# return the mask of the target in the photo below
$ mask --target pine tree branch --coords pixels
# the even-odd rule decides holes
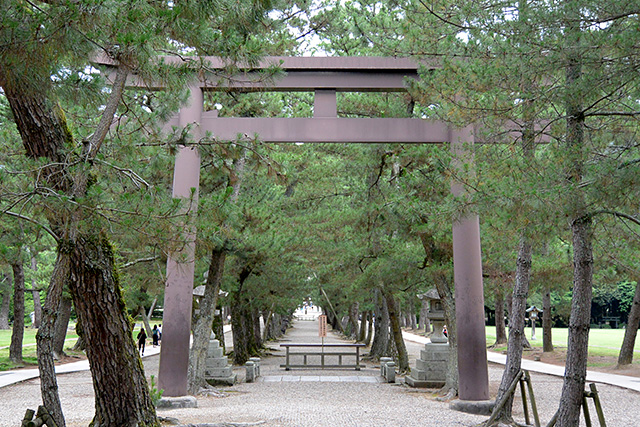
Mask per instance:
[[[142,184],[147,188],[151,187],[149,183],[148,183],[141,177],[131,169],[121,168],[117,166],[101,160],[95,160],[98,162],[116,170],[122,173],[130,179],[135,186],[139,189],[141,188],[140,184]]]
[[[50,228],[34,219],[21,214],[20,214],[6,210],[5,210],[1,213],[11,216],[28,221],[40,227],[53,237],[56,242],[58,242],[59,238]]]
[[[615,211],[607,210],[601,210],[590,213],[586,216],[592,218],[597,215],[603,214],[607,214],[620,218],[628,220],[638,225],[640,225],[640,219],[637,218],[627,214]]]
[[[95,158],[110,128],[118,106],[121,100],[129,70],[127,66],[120,64],[117,69],[115,78],[112,87],[111,93],[96,130],[91,137],[89,141],[89,146],[86,155],[86,159],[90,161]]]
[[[151,262],[156,260],[160,257],[156,255],[156,256],[145,258],[138,259],[124,264],[120,267],[123,269],[130,267],[139,263],[146,262]]]

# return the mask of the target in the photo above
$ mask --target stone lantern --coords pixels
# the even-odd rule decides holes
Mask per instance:
[[[450,350],[447,337],[443,336],[443,331],[445,324],[445,315],[443,303],[436,289],[432,289],[418,297],[421,299],[429,301],[429,311],[428,318],[433,322],[433,333],[430,337],[430,341],[420,353],[420,357],[416,362],[416,368],[411,369],[411,374],[405,378],[405,382],[412,387],[418,387],[437,388],[441,387],[445,384],[448,360]]]
[[[436,289],[432,289],[420,296],[429,301],[429,310],[428,317],[433,325],[433,333],[430,338],[432,343],[447,343],[448,339],[443,333],[445,325],[445,313],[442,301]]]
[[[536,321],[540,316],[540,314],[543,313],[543,309],[539,309],[534,305],[529,308],[525,310],[529,315],[529,317],[531,321],[532,329],[531,340],[536,340],[535,331]]]

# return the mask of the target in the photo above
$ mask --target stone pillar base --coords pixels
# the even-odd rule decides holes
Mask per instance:
[[[156,403],[156,408],[161,409],[166,409],[189,408],[197,408],[197,399],[192,396],[181,396],[179,397],[163,397]]]
[[[445,385],[446,379],[447,367],[450,349],[448,343],[429,343],[425,345],[425,349],[421,351],[420,359],[416,360],[416,367],[411,370],[410,376],[405,377],[405,383],[412,387],[425,388],[440,388]]]
[[[493,400],[470,401],[466,400],[455,400],[450,403],[450,409],[458,411],[472,414],[489,416],[492,412],[495,405],[495,401]]]

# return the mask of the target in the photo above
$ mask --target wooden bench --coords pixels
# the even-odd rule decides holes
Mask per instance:
[[[360,360],[360,349],[366,346],[361,343],[331,343],[327,344],[315,343],[309,343],[307,344],[280,344],[280,347],[286,348],[286,359],[284,364],[279,366],[289,370],[292,368],[353,368],[358,371],[361,369]],[[342,363],[343,356],[355,356],[355,364],[351,365],[346,365]],[[303,364],[291,364],[291,356],[303,356]],[[308,356],[320,356],[320,364],[312,364],[308,363]],[[325,358],[338,356],[338,364],[329,364],[325,363]],[[290,352],[290,348],[308,348],[315,349],[314,351]],[[331,351],[342,348],[350,349],[353,351]]]

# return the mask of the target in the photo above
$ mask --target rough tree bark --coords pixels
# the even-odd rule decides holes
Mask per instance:
[[[0,305],[0,330],[6,330],[10,329],[9,321],[9,317],[11,297],[11,280],[9,274],[4,274],[2,282],[4,287],[4,291],[2,293],[2,299]]]
[[[69,257],[63,256],[59,250],[58,255],[54,268],[44,306],[42,323],[36,335],[37,345],[38,367],[40,376],[41,392],[43,403],[59,427],[64,427],[65,423],[58,392],[57,382],[54,367],[54,354],[53,347],[57,310],[60,304],[65,284],[69,277]]]
[[[402,334],[402,330],[400,324],[398,305],[392,293],[387,291],[382,291],[384,297],[386,302],[389,315],[389,321],[397,353],[398,369],[399,373],[405,373],[409,371],[409,361],[405,343]]]
[[[234,364],[239,365],[244,365],[252,356],[256,355],[252,343],[251,337],[253,333],[253,328],[251,312],[248,300],[240,298],[233,298],[231,308],[231,320],[233,340],[234,347],[233,352],[233,356]]]
[[[552,328],[551,307],[551,303],[550,288],[545,288],[543,296],[543,316],[542,320],[543,334],[543,352],[553,352],[554,348],[552,340]]]
[[[22,349],[25,323],[24,320],[25,311],[24,304],[24,295],[25,289],[23,265],[20,259],[18,261],[11,263],[13,274],[14,289],[13,296],[14,319],[9,353],[11,362],[21,364],[23,360],[23,356]]]
[[[261,317],[260,310],[254,305],[252,305],[251,315],[253,328],[252,335],[255,346],[259,349],[263,348],[262,334],[261,327]]]
[[[193,342],[190,351],[189,357],[188,380],[188,394],[195,395],[202,387],[206,388],[206,382],[204,378],[206,363],[206,359],[209,341],[212,330],[213,320],[222,278],[226,256],[226,251],[220,248],[211,251],[209,269],[203,297],[200,299],[199,312],[193,323]]]
[[[348,322],[347,327],[345,331],[345,335],[352,339],[356,339],[357,337],[359,326],[358,328],[359,302],[353,302],[349,307],[348,318]]]
[[[389,316],[386,302],[380,290],[375,290],[377,298],[375,312],[374,333],[373,340],[369,354],[369,357],[373,358],[377,358],[385,356],[389,356]]]
[[[60,300],[54,325],[52,348],[53,354],[55,359],[60,359],[66,355],[64,352],[64,345],[72,308],[72,299],[63,295]]]
[[[496,329],[496,340],[493,346],[498,346],[507,343],[506,327],[505,326],[504,294],[502,290],[498,290],[495,295],[495,307]]]
[[[526,302],[529,290],[532,252],[532,247],[527,237],[522,236],[519,246],[516,269],[516,280],[512,295],[512,299],[510,314],[508,347],[507,354],[507,361],[495,402],[503,400],[510,385],[521,370],[522,350],[523,350],[526,308]],[[503,424],[515,425],[512,415],[513,393],[507,399],[506,403],[491,416],[496,420],[492,425]]]
[[[243,287],[252,270],[251,266],[246,265],[239,274],[239,289],[231,299],[231,322],[234,347],[233,354],[234,364],[239,365],[244,365],[251,357],[259,355],[260,347],[257,343],[255,335],[253,308],[249,299],[243,292]]]
[[[92,423],[93,427],[105,426],[154,425],[158,423],[139,355],[132,338],[133,330],[128,316],[115,269],[113,252],[110,244],[105,237],[86,236],[79,234],[73,242],[68,242],[62,249],[69,258],[71,276],[75,279],[68,283],[79,320],[82,325],[81,333],[86,345],[86,353],[91,367],[95,396],[95,415]]]
[[[623,341],[619,355],[617,365],[619,367],[632,364],[633,359],[635,342],[636,340],[638,329],[640,325],[640,282],[638,282],[636,288],[633,300],[628,317],[627,327],[626,327]]]

